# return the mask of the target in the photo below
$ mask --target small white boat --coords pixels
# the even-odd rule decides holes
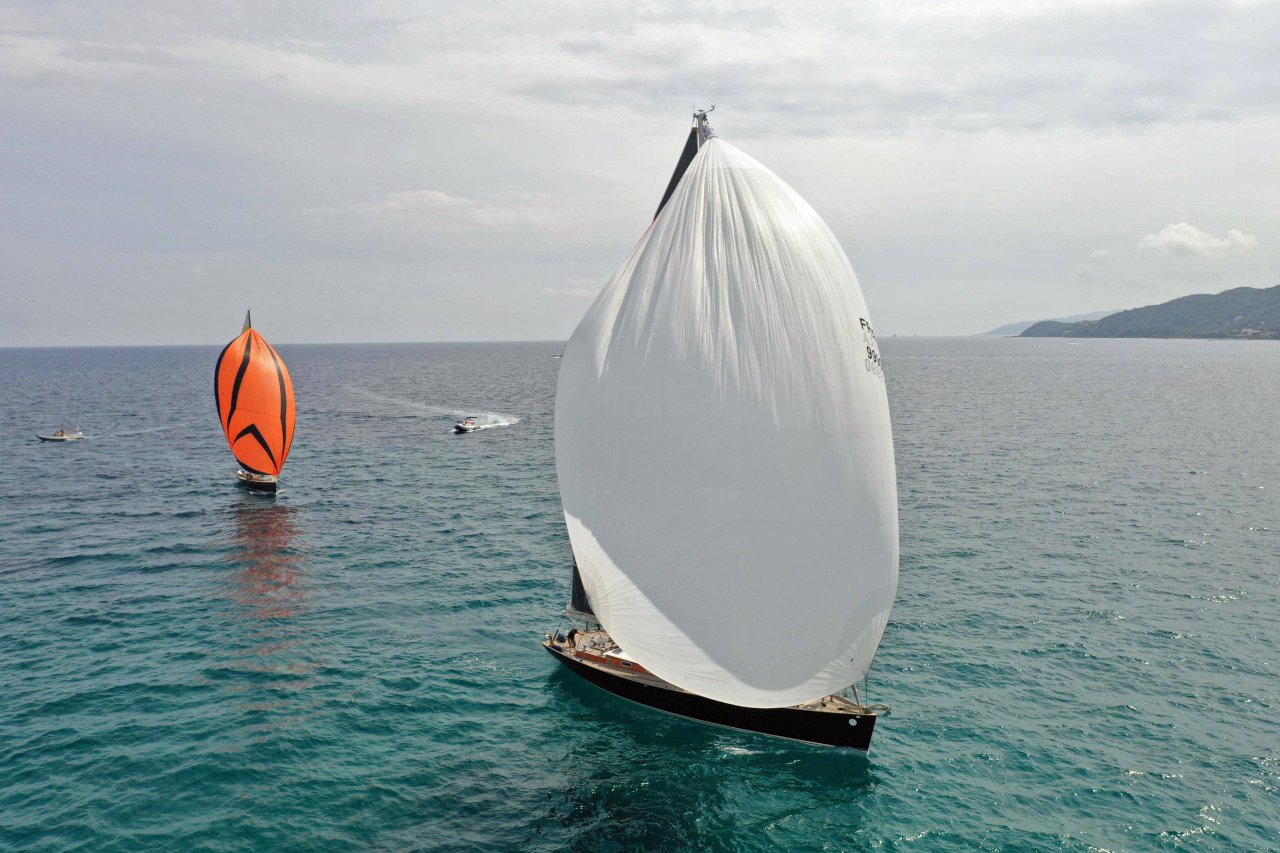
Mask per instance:
[[[49,435],[44,435],[36,434],[41,441],[52,442],[63,442],[83,440],[87,437],[78,430],[71,432],[60,429]]]
[[[479,426],[476,421],[476,417],[468,417],[454,425],[454,432],[461,434],[477,430]]]

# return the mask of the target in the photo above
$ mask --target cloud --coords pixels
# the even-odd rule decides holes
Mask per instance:
[[[437,190],[423,189],[394,192],[386,195],[380,201],[312,208],[313,214],[355,219],[363,225],[371,227],[397,226],[432,232],[486,231],[497,230],[546,221],[552,214],[538,206],[537,200],[529,197],[507,199],[500,203],[487,203]]]
[[[182,60],[166,51],[153,48],[140,48],[132,46],[103,45],[87,42],[77,42],[66,45],[62,50],[62,55],[68,59],[92,63],[163,67],[178,67],[184,64]]]
[[[236,1],[208,5],[135,0],[126,16],[102,2],[0,3],[0,254],[6,258],[6,288],[31,296],[0,316],[0,344],[154,341],[157,327],[196,341],[204,333],[189,311],[174,307],[166,324],[143,318],[101,323],[113,305],[168,299],[163,282],[192,277],[191,265],[297,308],[293,340],[547,338],[565,335],[650,221],[688,128],[688,106],[720,104],[712,119],[723,137],[777,171],[822,214],[847,249],[882,328],[937,334],[982,327],[1016,297],[1029,317],[1089,312],[1151,253],[1200,257],[1252,249],[1245,264],[1189,263],[1139,270],[1153,301],[1227,285],[1271,283],[1280,247],[1265,237],[1280,216],[1272,142],[1280,128],[1280,76],[1273,73],[1280,4],[1211,0],[908,0],[835,6],[818,0],[644,0],[624,6],[594,2],[453,4],[438,0],[314,0],[302,16],[289,4]],[[1153,233],[1138,254],[1132,243],[1171,211],[1219,229],[1201,240]],[[78,288],[79,315],[59,286]]]
[[[541,296],[581,299],[594,298],[599,292],[602,286],[602,282],[591,279],[571,279],[565,281],[563,285],[558,287],[544,287],[539,292]]]
[[[486,204],[466,197],[456,196],[437,190],[415,190],[391,193],[378,202],[359,208],[364,212],[378,219],[388,220],[425,228],[452,227],[470,229],[501,227],[534,220],[536,216],[528,211],[507,206]]]
[[[650,111],[709,92],[723,105],[750,104],[759,118],[750,129],[757,135],[892,132],[965,133],[1073,127],[1114,130],[1144,126],[1227,121],[1276,112],[1277,84],[1267,70],[1260,33],[1274,30],[1278,16],[1274,8],[1215,2],[1191,2],[1174,14],[1159,14],[1150,3],[1053,3],[885,4],[874,14],[851,8],[834,15],[799,1],[739,17],[717,14],[713,4],[647,5],[646,12],[604,34],[593,28],[563,33],[557,41],[561,56],[544,49],[519,52],[533,60],[504,79],[532,100],[596,107],[621,103]],[[1185,60],[1171,66],[1167,58],[1174,51]]]
[[[1096,285],[1111,281],[1110,263],[1111,259],[1111,253],[1104,249],[1097,249],[1090,252],[1087,261],[1077,270],[1077,279],[1081,284]]]
[[[848,7],[837,14],[815,2],[643,2],[625,15],[579,0],[536,11],[512,0],[431,11],[400,0],[373,0],[365,5],[319,2],[305,22],[274,4],[232,3],[218,12],[141,0],[150,11],[122,21],[104,5],[75,1],[48,8],[32,3],[0,35],[0,77],[54,71],[97,80],[111,64],[131,73],[147,65],[204,80],[238,79],[315,100],[511,116],[560,105],[648,115],[699,98],[751,107],[758,135],[857,131],[962,133],[992,129],[1109,128],[1232,120],[1279,113],[1280,85],[1271,71],[1269,34],[1280,24],[1280,9],[1272,5],[1193,0],[1168,9],[1142,2],[902,2],[873,10]]]
[[[1208,259],[1215,259],[1231,253],[1255,249],[1258,245],[1257,236],[1234,229],[1229,229],[1224,237],[1217,237],[1186,222],[1171,223],[1159,232],[1145,235],[1138,244],[1138,249],[1150,251],[1162,256],[1197,257]]]

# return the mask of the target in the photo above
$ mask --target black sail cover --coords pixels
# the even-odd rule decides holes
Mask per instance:
[[[698,130],[695,126],[690,132],[680,158],[654,216],[655,220],[674,192],[680,181],[699,149],[698,140]]]
[[[571,608],[581,613],[594,616],[586,591],[581,578],[576,560],[573,565],[571,589]]]

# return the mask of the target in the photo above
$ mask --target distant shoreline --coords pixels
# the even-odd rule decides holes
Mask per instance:
[[[1178,298],[1165,303],[1118,312],[1099,319],[1068,322],[1049,320],[1038,322],[1021,333],[1019,337],[1043,337],[1232,340],[1280,340],[1280,285],[1263,289],[1240,287],[1214,294],[1199,294]]]

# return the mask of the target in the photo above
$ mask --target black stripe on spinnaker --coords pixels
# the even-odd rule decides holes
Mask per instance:
[[[234,451],[234,444],[247,435],[252,435],[266,452],[273,463],[278,468],[280,467],[276,460],[275,456],[255,424],[250,424],[240,431],[232,442],[233,449]],[[264,473],[266,472],[251,471],[254,473]],[[236,460],[240,461],[238,455]],[[250,467],[245,465],[246,469]]]
[[[217,360],[215,367],[215,382],[214,386],[215,396],[215,406],[221,421],[220,394],[219,382],[221,365],[227,352],[234,342],[234,338],[233,341],[228,343],[221,352]]]
[[[241,364],[234,382],[231,399],[224,429],[229,431],[230,425],[230,421],[236,408],[243,379],[249,366],[251,349],[252,337],[246,338],[244,353]]]
[[[698,152],[698,131],[696,127],[691,130],[675,170],[671,178],[654,216],[655,220],[671,197],[690,164]]]
[[[282,449],[281,460],[285,459],[288,455],[291,436],[287,432],[287,411],[288,403],[283,369],[281,360],[273,347],[267,346],[275,365],[279,384],[280,406],[280,419],[282,442]]]

